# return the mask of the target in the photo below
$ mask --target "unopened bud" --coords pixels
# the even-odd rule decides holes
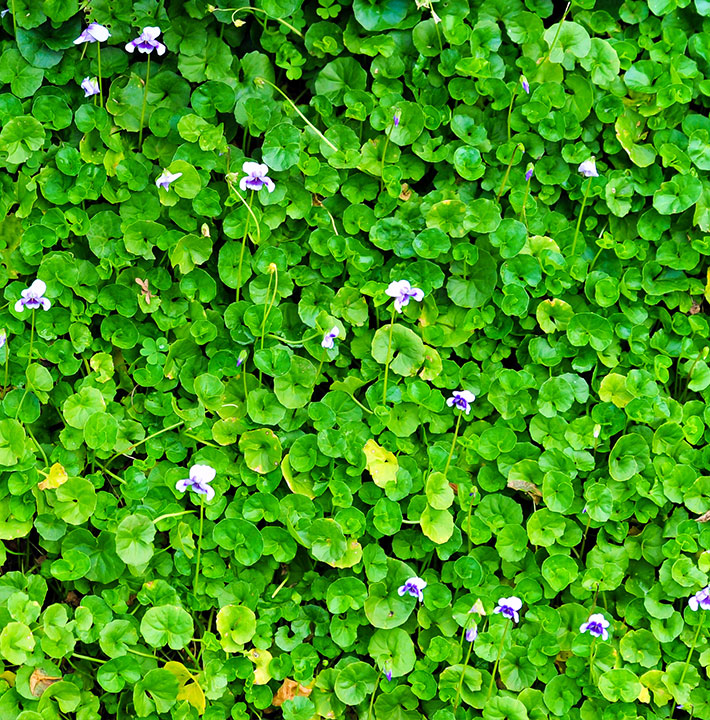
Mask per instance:
[[[205,223],[203,223],[201,227],[201,233],[203,237],[210,238],[210,231],[209,226]]]

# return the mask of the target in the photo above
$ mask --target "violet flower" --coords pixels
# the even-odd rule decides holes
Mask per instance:
[[[392,674],[391,661],[388,657],[384,664],[384,667],[385,675],[388,681],[392,681]]]
[[[475,399],[475,395],[468,391],[465,390],[461,391],[454,391],[452,396],[447,401],[447,406],[451,407],[455,407],[466,413],[468,415],[471,408],[471,404]]]
[[[532,163],[528,163],[525,174],[525,179],[526,181],[530,181],[534,171],[534,164]]]
[[[165,45],[158,41],[157,39],[161,32],[160,28],[153,26],[149,26],[144,28],[141,34],[134,40],[127,43],[125,47],[126,51],[132,52],[137,49],[140,53],[149,54],[155,49],[160,57],[165,53],[166,49]]]
[[[83,79],[80,85],[84,91],[85,97],[89,97],[100,93],[100,89],[99,87],[98,80],[95,76],[94,78],[87,77]]]
[[[195,464],[190,468],[189,477],[178,481],[175,486],[178,491],[185,492],[189,486],[197,493],[205,496],[206,500],[209,501],[213,499],[215,495],[215,490],[208,484],[216,477],[216,470],[209,465]]]
[[[101,42],[105,42],[111,35],[108,29],[104,26],[95,22],[91,22],[87,27],[74,42],[74,44]]]
[[[580,632],[584,633],[588,632],[596,638],[602,637],[603,640],[607,640],[609,636],[607,629],[610,624],[601,613],[591,614],[588,620],[580,626]]]
[[[42,281],[37,279],[26,289],[21,292],[21,298],[17,300],[14,307],[16,312],[21,312],[26,308],[31,310],[35,310],[41,307],[46,311],[50,309],[52,303],[43,295],[46,291],[46,284]]]
[[[182,176],[182,173],[172,173],[164,168],[162,175],[156,179],[156,186],[161,187],[168,191],[172,182],[173,182]]]
[[[494,609],[494,613],[500,613],[505,617],[512,620],[517,624],[519,621],[519,617],[518,610],[520,610],[522,606],[522,602],[520,598],[513,596],[509,598],[502,598],[498,600],[498,606]]]
[[[275,184],[267,175],[269,169],[267,165],[253,162],[245,161],[243,165],[242,169],[246,176],[240,180],[240,189],[244,191],[248,189],[255,191],[259,191],[265,185],[270,194],[275,188]]]
[[[579,164],[578,171],[585,177],[599,177],[596,167],[595,160],[593,157]]]
[[[394,306],[396,311],[402,313],[402,308],[408,304],[410,299],[420,302],[424,296],[424,292],[419,288],[412,287],[407,280],[392,281],[385,292],[389,296],[395,298]]]
[[[0,348],[1,348],[6,345],[7,339],[7,334],[5,329],[0,329]]]
[[[339,331],[337,327],[333,327],[329,332],[325,334],[321,343],[321,346],[326,349],[333,349],[334,345],[334,340],[339,336]]]
[[[710,587],[709,585],[689,598],[688,605],[692,611],[696,611],[699,609],[705,610],[710,609]]]
[[[396,110],[393,116],[393,123],[395,128],[398,127],[400,121],[401,115],[400,111]]]
[[[525,76],[521,74],[520,79],[520,80],[522,87],[526,94],[530,94],[530,88],[529,83]]]
[[[421,578],[414,576],[406,581],[403,585],[398,588],[399,597],[408,594],[416,598],[420,601],[423,601],[423,590],[428,584]]]
[[[478,636],[478,630],[476,624],[465,631],[465,640],[471,643],[475,641]]]

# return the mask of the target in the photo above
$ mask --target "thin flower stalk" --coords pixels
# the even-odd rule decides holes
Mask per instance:
[[[511,170],[512,166],[515,161],[517,153],[520,150],[524,152],[524,146],[519,142],[514,148],[512,153],[511,158],[507,166],[503,179],[499,188],[496,196],[496,200],[499,200],[503,192],[509,177]]]
[[[138,146],[139,150],[142,150],[142,142],[144,123],[147,102],[150,74],[150,54],[147,55],[146,75],[141,111],[139,126],[139,135]]]
[[[263,13],[266,18],[274,20],[280,23],[291,31],[295,33],[302,38],[305,36],[295,27],[282,18],[277,18],[269,14],[264,10],[260,8],[249,6],[244,6],[236,9],[230,8],[217,8],[213,6],[208,6],[208,10],[213,13],[218,12],[232,12],[231,21],[237,28],[245,24],[242,20],[235,19],[236,15],[241,12]]]
[[[571,7],[571,2],[568,2],[562,17],[558,25],[558,27],[552,43],[547,53],[542,60],[538,60],[536,64],[540,65],[544,64],[550,57],[559,37],[563,24]]]
[[[693,654],[696,646],[700,631],[704,622],[705,612],[705,608],[702,608],[701,614],[693,638],[692,643],[685,662],[678,685],[680,688],[684,680]],[[672,718],[677,705],[675,701],[673,707],[673,708],[669,717]]]
[[[269,264],[269,279],[267,287],[265,308],[262,323],[260,349],[263,349],[264,345],[265,331],[267,320],[274,305],[278,294],[278,269],[275,263]],[[261,384],[263,371],[259,370],[259,383]],[[269,293],[271,292],[272,282],[274,287],[269,301]]]
[[[588,176],[587,184],[583,200],[575,230],[575,233],[572,246],[572,256],[575,255],[578,237],[581,224],[585,208],[589,195],[593,178],[593,176]]]
[[[278,92],[290,105],[299,116],[331,149],[337,152],[338,148],[329,140],[316,128],[283,91],[276,85],[265,78],[262,77],[258,77],[254,79],[255,84],[267,84]]]
[[[393,305],[391,315],[391,319],[388,337],[388,343],[385,367],[383,394],[383,400],[382,398],[383,405],[386,405],[387,399],[388,373],[391,360],[391,350],[395,312],[395,308]]]
[[[395,112],[391,121],[388,125],[385,137],[385,142],[382,155],[381,164],[380,187],[380,192],[382,191],[384,183],[384,170],[386,159],[386,154],[390,140],[390,136],[393,130],[398,127],[400,120],[400,114],[398,110]]]
[[[509,620],[506,624],[499,644],[498,651],[487,693],[485,703],[487,705],[492,693],[499,664],[502,655],[504,643],[508,630],[512,623]]]
[[[455,714],[458,707],[466,671],[474,643],[470,642],[466,655],[460,677],[455,698],[453,705],[453,710]]]

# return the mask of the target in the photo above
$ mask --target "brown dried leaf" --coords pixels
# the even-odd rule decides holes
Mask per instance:
[[[411,198],[412,192],[409,187],[407,183],[401,183],[401,192],[399,196],[399,199],[406,202]]]
[[[306,687],[293,680],[286,678],[274,697],[271,705],[278,707],[282,705],[287,700],[291,700],[298,696],[308,697],[312,693],[312,688]]]
[[[703,514],[697,518],[696,517],[696,522],[703,523],[710,521],[710,510],[709,510]]]
[[[40,668],[36,668],[32,673],[29,679],[29,686],[31,694],[35,697],[40,697],[47,688],[53,684],[60,681],[62,677],[51,676]]]
[[[535,501],[542,498],[542,494],[536,485],[528,481],[516,480],[511,480],[509,479],[507,483],[508,488],[527,493],[532,496]]]

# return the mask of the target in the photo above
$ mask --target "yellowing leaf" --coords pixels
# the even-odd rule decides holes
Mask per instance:
[[[648,688],[642,686],[638,696],[638,701],[645,703],[650,703],[651,697]]]
[[[289,678],[285,678],[282,685],[277,692],[272,701],[272,706],[280,707],[285,701],[294,699],[295,697],[300,696],[309,697],[313,688],[304,686]]]
[[[272,677],[269,672],[268,668],[273,656],[267,651],[254,648],[245,654],[251,661],[255,663],[254,680],[254,685],[264,685],[268,683]]]
[[[704,291],[704,296],[707,301],[710,302],[710,269],[708,269],[707,274],[707,280],[706,285]]]
[[[363,449],[366,457],[366,467],[371,476],[378,487],[384,488],[388,485],[396,482],[397,473],[399,466],[397,458],[393,453],[378,445],[374,439],[369,439],[366,443]]]
[[[49,686],[62,680],[62,676],[52,676],[50,675],[42,669],[36,668],[32,673],[29,679],[29,686],[31,694],[35,697],[40,697]]]
[[[68,476],[63,466],[59,463],[56,463],[51,466],[49,473],[46,478],[38,484],[39,490],[56,489],[68,480]]]
[[[0,673],[0,680],[5,681],[10,687],[14,687],[15,682],[16,674],[8,670]]]
[[[206,707],[206,699],[203,691],[198,682],[197,677],[190,672],[182,663],[174,661],[170,661],[165,664],[165,668],[175,676],[179,683],[178,700],[187,700],[188,703],[197,709],[200,715],[204,714]]]
[[[352,539],[347,542],[347,549],[343,556],[333,563],[328,563],[331,567],[342,568],[352,567],[360,562],[362,558],[362,548],[359,542],[354,539]]]

